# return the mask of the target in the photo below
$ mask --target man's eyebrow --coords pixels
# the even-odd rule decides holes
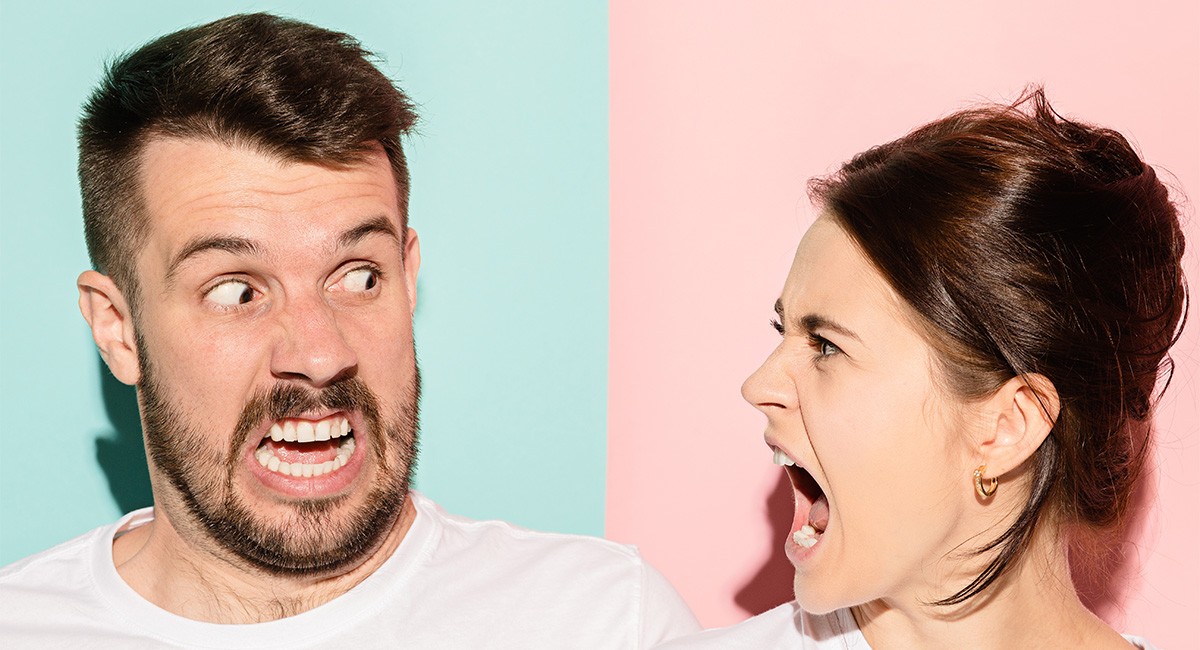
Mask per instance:
[[[812,333],[817,330],[831,330],[861,343],[861,338],[850,329],[827,317],[817,314],[810,313],[798,318],[793,319],[793,324],[796,329]],[[782,300],[778,299],[774,306],[774,310],[779,316],[782,322],[785,318]]]
[[[171,284],[179,268],[189,259],[207,251],[221,251],[235,254],[259,256],[262,250],[255,242],[242,237],[226,235],[199,236],[189,242],[171,259],[166,276],[166,282]],[[399,243],[400,239],[396,229],[388,218],[382,215],[371,218],[339,235],[337,247],[343,248],[351,246],[369,235],[377,233],[387,235]]]
[[[343,248],[351,246],[372,234],[381,234],[388,235],[399,244],[400,240],[399,234],[391,220],[381,215],[368,219],[359,225],[348,230],[339,237],[338,244]]]
[[[257,244],[250,240],[242,237],[223,235],[197,237],[189,242],[171,259],[166,276],[166,281],[169,285],[173,280],[180,266],[189,259],[201,253],[213,250],[245,255],[259,255],[261,251]]]

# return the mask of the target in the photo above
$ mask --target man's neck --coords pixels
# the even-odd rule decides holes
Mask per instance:
[[[379,546],[352,568],[334,575],[280,577],[247,567],[241,563],[196,547],[179,534],[168,518],[157,512],[154,520],[118,536],[113,544],[113,562],[121,578],[142,597],[157,606],[174,614],[198,621],[226,624],[258,623],[293,616],[323,604],[347,592],[379,568],[399,546],[417,516],[409,494],[400,515]]]

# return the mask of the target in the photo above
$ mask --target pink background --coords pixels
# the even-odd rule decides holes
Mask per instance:
[[[797,242],[813,215],[804,190],[808,177],[826,173],[853,154],[978,99],[1011,100],[1029,82],[1043,83],[1059,112],[1116,128],[1132,139],[1149,162],[1174,173],[1174,184],[1200,198],[1200,2],[1121,3],[1018,1],[982,6],[961,2],[848,3],[779,1],[750,3],[613,0],[610,6],[611,118],[611,326],[607,536],[636,544],[674,582],[707,626],[730,624],[790,598],[791,569],[780,551],[792,500],[760,437],[766,420],[739,398],[739,385],[776,344],[768,321]],[[1117,629],[1142,633],[1161,647],[1197,647],[1196,617],[1200,610],[1200,432],[1200,315],[1193,306],[1190,328],[1176,349],[1177,374],[1157,417],[1157,469],[1112,575],[1087,600]],[[1200,288],[1200,231],[1192,205],[1184,206],[1191,248],[1187,260],[1191,288]]]

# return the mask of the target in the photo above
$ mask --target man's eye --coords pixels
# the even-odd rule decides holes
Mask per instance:
[[[254,299],[255,291],[248,283],[236,280],[229,280],[214,287],[207,292],[205,298],[220,306],[231,307],[247,303]]]
[[[366,292],[371,290],[377,286],[379,282],[380,274],[378,270],[370,267],[362,267],[350,271],[346,273],[338,284],[338,288],[343,291],[356,292]]]

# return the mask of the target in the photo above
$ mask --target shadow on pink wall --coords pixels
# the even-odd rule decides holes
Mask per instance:
[[[792,489],[785,473],[781,470],[775,486],[767,498],[766,509],[767,520],[771,527],[770,546],[766,551],[766,560],[750,580],[738,590],[734,598],[735,603],[751,615],[757,615],[793,598],[793,568],[783,551],[783,542],[789,534],[794,510]]]
[[[1071,554],[1072,576],[1081,599],[1088,608],[1104,620],[1117,624],[1123,616],[1125,594],[1138,579],[1140,559],[1138,541],[1142,536],[1155,497],[1156,471],[1149,463],[1132,496],[1126,522],[1119,530],[1084,548],[1077,549]],[[735,603],[750,615],[757,615],[793,598],[793,569],[783,552],[783,541],[789,533],[794,509],[792,489],[783,471],[766,501],[766,516],[772,531],[769,548],[764,549],[766,559],[750,580],[739,589],[734,598]]]

